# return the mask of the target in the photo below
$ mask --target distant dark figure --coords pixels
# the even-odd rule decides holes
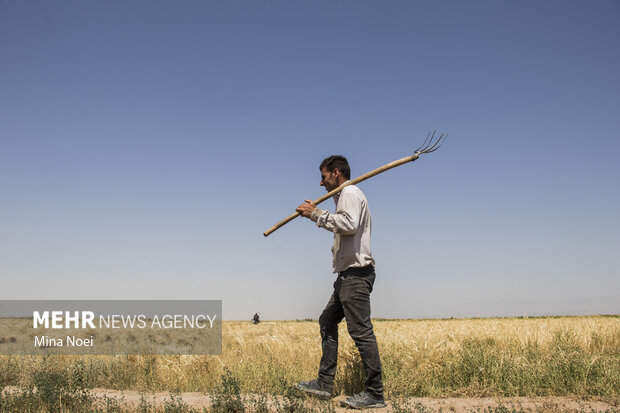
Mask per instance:
[[[258,313],[255,313],[252,319],[253,324],[257,324],[261,321],[260,320]]]

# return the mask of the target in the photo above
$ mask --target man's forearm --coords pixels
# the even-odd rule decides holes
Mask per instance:
[[[315,208],[310,217],[311,220],[315,222],[318,226],[326,229],[332,232],[347,235],[352,235],[358,230],[358,220],[346,212],[333,214],[328,211],[325,211],[318,208]]]

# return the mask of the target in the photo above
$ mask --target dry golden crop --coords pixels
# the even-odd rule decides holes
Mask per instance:
[[[373,320],[383,364],[387,396],[508,396],[563,395],[617,397],[620,392],[620,318],[616,316],[421,320]],[[223,323],[223,353],[215,356],[0,356],[0,386],[28,384],[37,371],[64,372],[70,375],[78,372],[85,386],[124,389],[190,391],[211,391],[225,371],[237,378],[243,391],[255,393],[282,392],[291,382],[315,378],[320,357],[320,339],[317,321],[279,321],[258,323],[228,321]],[[357,350],[347,333],[344,321],[340,327],[340,354],[335,391],[349,394],[361,389],[364,375]]]

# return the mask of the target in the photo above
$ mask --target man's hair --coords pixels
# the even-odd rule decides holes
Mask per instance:
[[[338,155],[333,155],[325,159],[324,159],[320,165],[319,170],[322,171],[324,167],[329,172],[334,172],[335,169],[338,169],[344,177],[348,180],[350,179],[350,168],[349,164],[347,160],[344,156]]]

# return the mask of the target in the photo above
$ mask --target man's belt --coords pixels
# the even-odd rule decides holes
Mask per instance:
[[[354,276],[363,277],[375,274],[375,270],[373,265],[368,265],[363,267],[350,267],[344,271],[340,272],[339,276],[346,278],[353,275]]]

